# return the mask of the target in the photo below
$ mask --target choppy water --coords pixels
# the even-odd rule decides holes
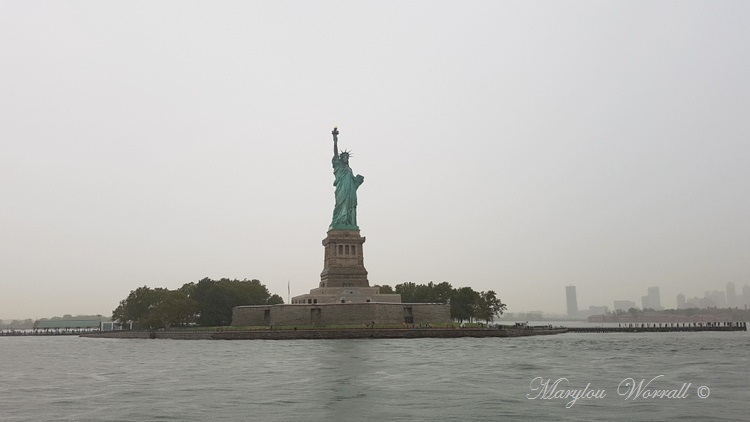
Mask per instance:
[[[750,336],[746,333],[571,334],[524,338],[375,340],[227,341],[120,340],[67,337],[0,337],[0,421],[264,421],[447,420],[475,421],[600,420],[696,420],[747,420],[750,408]],[[689,382],[688,397],[677,399],[626,399],[617,393],[618,386],[625,378],[648,381],[661,374],[652,384],[660,389],[676,389]],[[528,399],[538,394],[530,388],[536,377],[553,381],[565,376],[558,388],[606,390],[603,398],[580,399],[567,409],[570,399]],[[708,386],[710,396],[698,398],[697,387]]]

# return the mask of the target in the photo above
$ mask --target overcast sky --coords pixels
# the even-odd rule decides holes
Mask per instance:
[[[358,216],[370,284],[443,282],[497,292],[511,311],[565,312],[565,285],[577,285],[579,306],[612,305],[612,300],[640,300],[649,286],[660,286],[663,306],[675,307],[675,295],[702,296],[702,292],[750,282],[750,2],[530,2],[466,1],[70,2],[2,1],[0,13],[0,318],[35,318],[66,314],[111,314],[118,302],[139,286],[175,288],[204,277],[257,278],[286,300],[288,280],[294,296],[318,286],[323,263],[322,244],[334,208],[331,128],[338,124],[340,147],[352,150],[351,168],[366,178],[359,190]]]

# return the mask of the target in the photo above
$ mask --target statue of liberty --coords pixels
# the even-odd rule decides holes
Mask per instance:
[[[359,230],[357,223],[356,211],[357,203],[357,189],[364,182],[364,177],[360,175],[354,176],[349,164],[350,152],[345,150],[339,154],[337,144],[337,136],[339,133],[336,127],[332,131],[334,145],[333,149],[334,153],[332,160],[335,179],[333,184],[335,187],[335,205],[331,224],[328,230]]]

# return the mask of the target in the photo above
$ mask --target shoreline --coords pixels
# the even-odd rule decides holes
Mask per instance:
[[[737,332],[748,331],[745,322],[711,325],[664,326],[578,327],[508,327],[409,327],[405,328],[395,327],[303,327],[287,327],[274,329],[266,327],[249,327],[242,329],[227,328],[187,329],[140,331],[129,330],[116,331],[66,332],[54,333],[7,333],[6,336],[69,336],[74,335],[86,338],[148,339],[197,340],[284,340],[337,339],[444,338],[458,338],[519,337],[573,333],[637,333],[650,332],[654,333],[677,332]]]
[[[519,337],[541,335],[554,335],[568,332],[567,328],[541,329],[502,329],[480,328],[363,328],[329,329],[322,329],[244,330],[169,331],[112,331],[80,334],[80,337],[91,338],[148,339],[195,340],[304,340],[327,339],[384,339],[401,338],[405,339],[416,338],[458,338],[469,337],[476,338],[499,337]]]

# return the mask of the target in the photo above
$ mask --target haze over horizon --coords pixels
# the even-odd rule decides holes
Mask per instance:
[[[286,300],[289,281],[293,297],[317,286],[323,262],[322,244],[333,207],[331,129],[339,126],[339,147],[353,150],[351,168],[366,178],[359,191],[358,216],[370,284],[447,282],[480,290],[495,290],[511,312],[534,310],[565,314],[565,285],[577,285],[579,308],[641,298],[649,286],[659,286],[664,307],[675,307],[675,295],[701,296],[705,290],[723,290],[727,282],[750,285],[750,131],[750,5],[746,2],[377,2],[48,2],[0,2],[0,206],[0,319],[83,314],[109,314],[130,291],[144,285],[173,289],[205,277],[258,279]]]

